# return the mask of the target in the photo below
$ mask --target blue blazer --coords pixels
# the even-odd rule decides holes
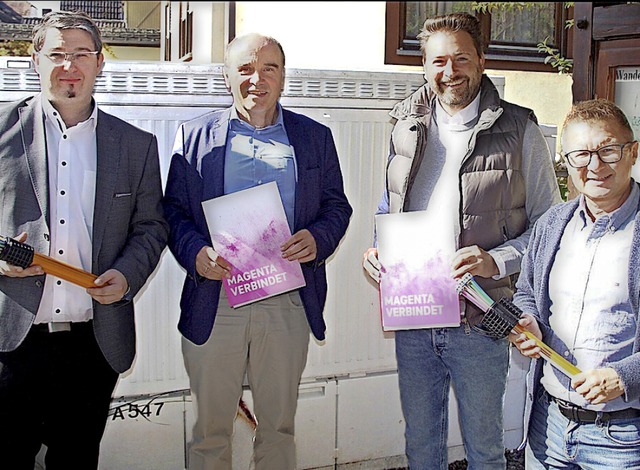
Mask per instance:
[[[183,336],[196,344],[203,344],[209,337],[213,327],[222,283],[199,276],[196,271],[196,256],[202,247],[212,245],[201,202],[224,195],[224,168],[226,144],[231,108],[210,112],[179,127],[184,141],[182,152],[176,152],[172,157],[163,203],[165,214],[170,226],[169,248],[186,272],[180,305],[181,313],[178,327]],[[319,340],[324,339],[326,326],[323,317],[327,291],[325,260],[335,251],[347,228],[352,210],[343,189],[343,180],[333,137],[329,128],[307,117],[283,109],[283,121],[290,143],[294,148],[298,169],[295,203],[294,233],[302,229],[308,229],[314,237],[317,245],[317,259],[301,266],[307,285],[299,290],[312,333]]]

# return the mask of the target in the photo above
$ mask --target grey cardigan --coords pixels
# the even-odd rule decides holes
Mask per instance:
[[[570,201],[553,206],[535,223],[530,239],[528,248],[524,258],[513,301],[521,310],[536,317],[546,343],[557,351],[561,351],[567,347],[558,341],[549,326],[550,301],[548,287],[550,272],[565,228],[578,206],[579,197]],[[620,361],[607,365],[616,370],[622,381],[625,390],[623,399],[636,407],[640,398],[640,321],[637,321],[635,338],[632,355]],[[640,299],[640,229],[640,205],[636,212],[632,246],[630,256],[628,279],[630,301],[634,312],[638,315]],[[527,430],[533,401],[539,385],[542,373],[543,359],[532,360],[527,380],[527,394],[525,408],[525,431]]]

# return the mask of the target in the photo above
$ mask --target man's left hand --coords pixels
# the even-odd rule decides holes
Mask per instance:
[[[290,261],[298,261],[302,263],[315,260],[317,255],[317,249],[316,242],[312,234],[306,229],[302,229],[294,234],[292,237],[281,246],[282,257]]]
[[[616,371],[612,368],[599,368],[586,371],[576,375],[572,380],[571,385],[576,391],[592,404],[600,404],[614,399],[622,395],[624,391],[622,382]]]
[[[498,268],[492,256],[486,251],[476,245],[461,248],[454,254],[453,261],[453,270],[452,274],[455,279],[461,278],[464,274],[469,273],[474,276],[489,278],[499,274]]]
[[[115,269],[109,269],[95,280],[96,287],[87,288],[86,291],[92,298],[101,304],[105,305],[120,301],[124,296],[129,288],[128,283],[124,275]]]

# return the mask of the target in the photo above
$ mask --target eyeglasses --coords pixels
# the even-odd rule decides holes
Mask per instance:
[[[76,62],[81,63],[86,62],[93,56],[95,56],[101,52],[99,51],[81,51],[79,52],[59,52],[41,53],[45,56],[55,65],[61,65],[67,61],[72,62]]]
[[[593,154],[596,154],[603,163],[616,163],[622,159],[624,147],[627,145],[635,143],[635,141],[631,141],[623,144],[612,144],[601,147],[595,150],[577,150],[569,152],[563,154],[570,166],[577,168],[587,167],[591,162]]]

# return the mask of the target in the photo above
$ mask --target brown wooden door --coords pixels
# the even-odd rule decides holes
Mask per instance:
[[[604,98],[615,100],[615,92],[616,76],[622,69],[627,70],[636,67],[640,68],[640,3],[631,4],[615,2],[576,2],[574,11],[575,25],[573,46],[574,72],[573,97],[574,101],[596,98]]]

